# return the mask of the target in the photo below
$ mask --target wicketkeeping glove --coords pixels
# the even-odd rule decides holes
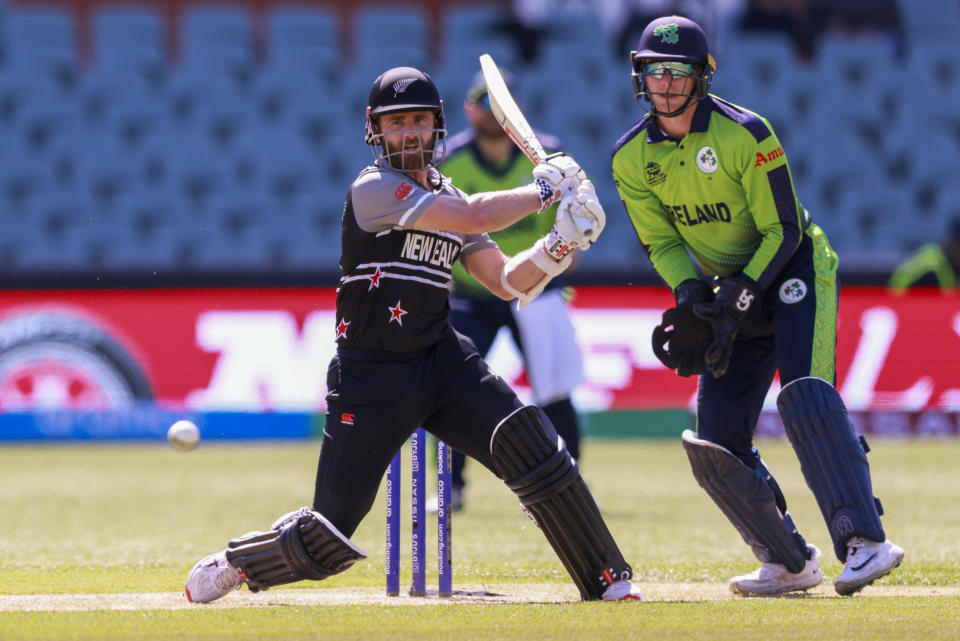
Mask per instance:
[[[560,152],[549,156],[535,167],[533,171],[534,181],[540,191],[541,212],[562,196],[563,192],[572,192],[586,177],[585,173],[577,162],[570,155]]]
[[[696,316],[710,323],[713,334],[713,341],[708,348],[705,355],[706,366],[715,377],[720,377],[726,372],[732,354],[734,341],[738,333],[740,324],[747,312],[756,302],[759,295],[759,288],[753,280],[741,274],[722,280],[714,301],[710,303],[698,303],[693,306],[693,311]]]
[[[686,377],[693,375],[700,375],[706,373],[705,353],[712,340],[713,333],[711,326],[708,322],[696,317],[693,311],[693,304],[713,301],[714,296],[709,286],[699,279],[689,279],[678,286],[675,291],[677,306],[664,312],[661,323],[653,330],[652,345],[654,353],[665,366],[676,371],[679,376]],[[669,342],[669,350],[665,347]]]

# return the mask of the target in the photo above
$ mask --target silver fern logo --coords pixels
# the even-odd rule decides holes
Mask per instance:
[[[394,98],[396,98],[399,94],[404,92],[410,84],[416,80],[415,78],[410,78],[402,80],[395,82],[392,86],[394,93]]]

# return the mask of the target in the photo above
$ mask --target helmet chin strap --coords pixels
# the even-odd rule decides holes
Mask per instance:
[[[655,105],[651,97],[650,103],[651,107],[651,112],[654,116],[663,117],[673,117],[681,114],[699,101],[695,96],[687,95],[684,104],[678,109],[668,112],[660,111]]]

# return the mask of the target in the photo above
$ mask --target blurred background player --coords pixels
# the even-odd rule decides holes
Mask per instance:
[[[317,472],[313,505],[281,516],[267,532],[253,532],[230,542],[228,549],[201,559],[189,573],[185,591],[190,601],[203,603],[218,599],[244,583],[256,591],[305,579],[320,580],[345,570],[367,555],[349,540],[374,503],[383,475],[392,458],[418,426],[477,459],[509,485],[551,544],[585,600],[640,600],[630,582],[632,571],[609,532],[575,463],[541,409],[523,405],[504,380],[494,375],[468,339],[454,331],[448,319],[452,264],[459,259],[473,276],[501,298],[529,301],[570,264],[572,245],[587,248],[604,227],[604,214],[591,184],[573,158],[560,154],[533,168],[534,184],[514,189],[466,196],[432,166],[435,156],[443,157],[444,117],[439,93],[431,78],[413,67],[396,67],[377,77],[370,90],[366,112],[366,138],[376,162],[362,171],[348,189],[342,221],[341,278],[337,296],[336,331],[337,352],[328,369],[327,414]],[[486,236],[552,204],[562,194],[559,216],[547,235],[510,259]]]
[[[732,578],[730,590],[743,595],[774,595],[814,587],[822,581],[817,548],[807,543],[795,527],[780,489],[752,443],[757,420],[776,371],[783,386],[776,403],[787,434],[827,524],[837,558],[847,566],[834,584],[838,594],[852,594],[892,570],[903,559],[903,549],[887,540],[880,519],[880,503],[873,497],[865,441],[857,436],[835,386],[835,353],[838,293],[837,258],[826,237],[798,201],[784,151],[767,120],[708,93],[716,65],[700,26],[681,16],[657,18],[646,27],[631,57],[635,95],[650,102],[651,111],[622,136],[613,149],[612,172],[632,223],[657,272],[675,294],[676,307],[666,311],[653,336],[653,348],[662,362],[682,376],[700,375],[697,402],[697,435],[685,430],[683,440],[695,478],[727,516],[763,565],[755,573]],[[697,268],[713,279],[712,287],[699,278]]]
[[[496,297],[457,263],[453,270],[454,290],[451,300],[451,321],[456,330],[471,338],[480,354],[486,356],[501,328],[507,328],[522,356],[535,403],[547,414],[574,459],[580,459],[580,435],[577,414],[571,400],[572,390],[583,381],[583,370],[574,328],[567,311],[563,290],[563,275],[550,281],[543,293],[522,309]],[[463,107],[471,127],[451,137],[446,158],[437,168],[466,194],[510,189],[530,182],[533,164],[509,138],[492,113],[482,73],[477,73]],[[513,255],[525,249],[550,230],[556,215],[556,205],[541,213],[532,213],[509,227],[489,235],[506,255]],[[465,455],[454,449],[452,460],[452,509],[463,507]],[[538,132],[538,137],[548,151],[559,149],[559,143],[555,137]],[[427,510],[436,511],[437,502],[435,493],[427,502]],[[513,92],[513,76],[504,69],[505,79]]]
[[[943,239],[940,243],[929,243],[921,246],[902,264],[892,273],[888,285],[895,293],[901,293],[914,286],[922,286],[937,287],[943,291],[954,291],[960,283],[960,216],[950,221]]]

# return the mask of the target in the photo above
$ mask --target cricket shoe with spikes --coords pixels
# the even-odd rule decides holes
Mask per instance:
[[[733,593],[745,596],[779,596],[783,594],[810,589],[820,584],[824,577],[817,561],[822,552],[815,546],[809,543],[807,547],[809,558],[799,573],[791,573],[784,565],[777,563],[765,563],[758,569],[750,574],[734,577],[729,584],[730,589]]]
[[[232,566],[227,559],[224,550],[201,559],[191,570],[188,575],[185,590],[186,595],[189,601],[195,603],[208,603],[224,596],[231,591],[240,587],[242,581],[237,569]]]
[[[846,596],[851,595],[862,589],[877,579],[888,574],[901,563],[904,555],[904,549],[888,540],[881,542],[875,542],[859,537],[852,537],[847,544],[848,551],[845,569],[835,582],[834,588],[838,594]]]
[[[643,601],[641,591],[628,580],[621,580],[613,583],[607,587],[602,596],[602,601]]]

